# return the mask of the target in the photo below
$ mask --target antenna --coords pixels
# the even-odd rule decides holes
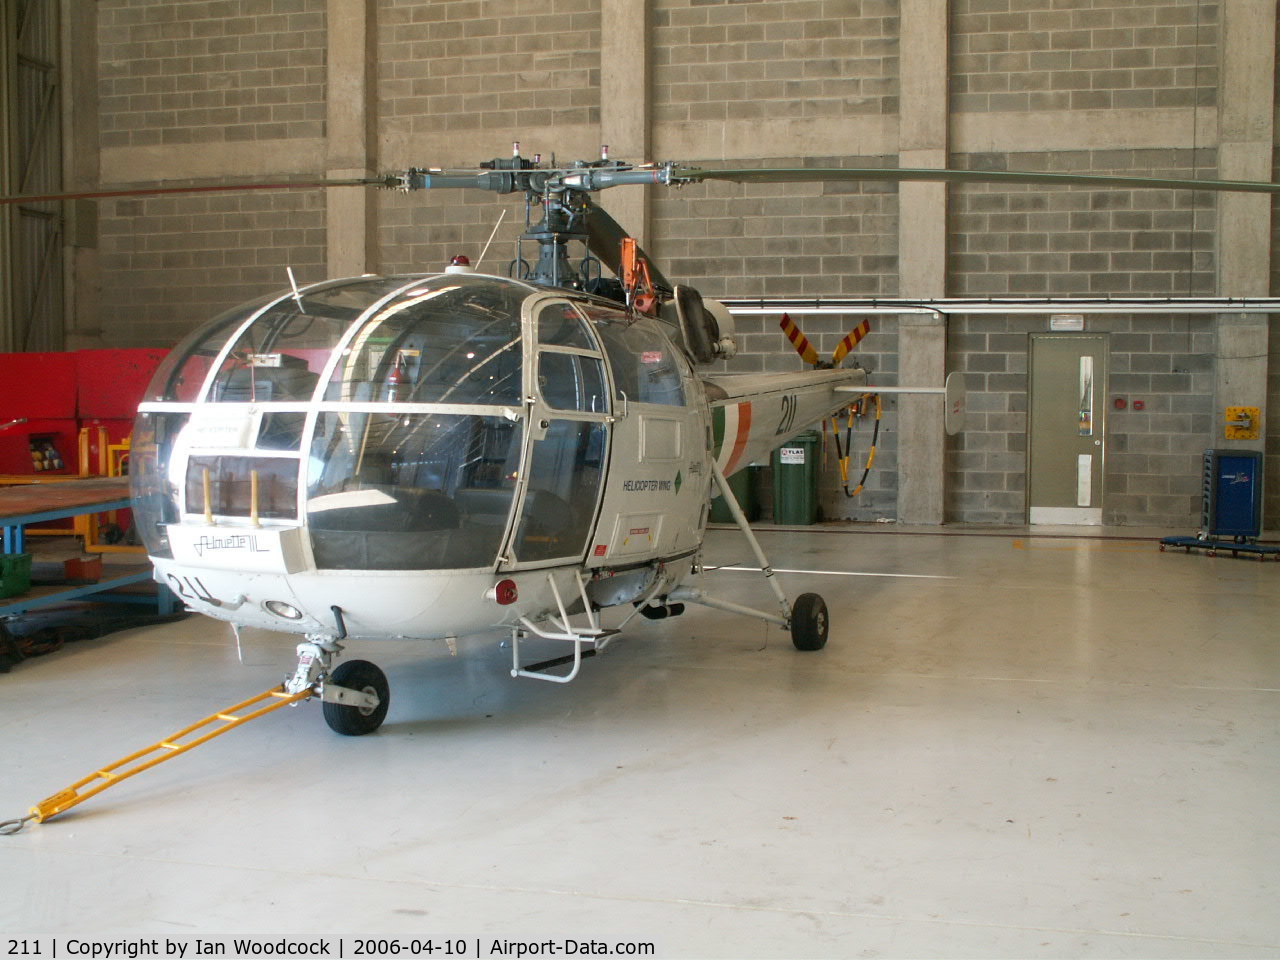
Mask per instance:
[[[481,264],[506,214],[505,208],[501,213],[476,263],[475,268],[478,271]]]
[[[294,274],[291,266],[286,266],[286,270],[293,293],[293,297],[297,303],[300,310],[305,311],[303,307],[300,291]]]

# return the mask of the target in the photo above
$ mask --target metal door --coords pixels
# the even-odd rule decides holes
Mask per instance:
[[[1107,376],[1108,342],[1104,334],[1031,334],[1029,364],[1028,459],[1028,521],[1032,524],[1074,524],[1101,525],[1106,425],[1105,395]]]

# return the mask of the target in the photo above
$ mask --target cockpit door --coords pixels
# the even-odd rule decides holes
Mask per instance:
[[[602,305],[582,306],[603,344],[612,376],[615,396],[614,449],[596,537],[588,559],[588,566],[618,566],[688,555],[699,545],[708,498],[707,408],[686,357],[673,340],[668,329],[658,320]]]
[[[531,377],[529,430],[522,498],[504,556],[505,569],[520,569],[582,561],[595,523],[609,454],[609,420],[610,404],[604,358],[594,337],[572,305],[564,300],[537,301],[530,312],[526,364]]]

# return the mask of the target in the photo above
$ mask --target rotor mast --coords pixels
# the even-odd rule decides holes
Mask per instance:
[[[541,210],[539,221],[529,226],[519,239],[537,242],[540,255],[525,278],[537,284],[581,290],[585,280],[568,255],[568,241],[578,240],[589,246],[591,237],[587,221],[592,204],[588,194],[609,187],[629,184],[672,183],[672,163],[640,167],[609,159],[607,146],[602,146],[600,159],[591,162],[577,161],[566,167],[542,167],[540,154],[531,159],[521,156],[519,142],[514,142],[512,157],[491,160],[479,164],[484,173],[451,173],[436,169],[412,168],[404,172],[387,174],[381,182],[382,186],[407,192],[422,189],[455,188],[485,189],[500,194],[524,192],[529,211],[536,205]]]

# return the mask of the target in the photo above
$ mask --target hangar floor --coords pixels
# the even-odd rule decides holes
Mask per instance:
[[[5,937],[282,936],[465,938],[468,956],[497,954],[493,941],[652,942],[657,957],[1280,957],[1280,565],[1160,551],[1133,528],[1033,539],[1020,530],[817,529],[760,536],[778,568],[789,590],[823,592],[835,621],[827,649],[802,655],[777,628],[698,608],[675,620],[639,623],[567,686],[509,679],[509,653],[490,640],[465,644],[456,659],[441,645],[347,649],[382,664],[393,684],[389,722],[370,738],[330,734],[313,703],[278,712],[95,798],[62,817],[0,840],[0,927]],[[247,633],[243,667],[224,626],[197,618],[119,634],[24,663],[0,679],[4,766],[0,818],[10,816],[99,765],[277,681],[292,660],[290,637]],[[764,603],[759,575],[721,570],[707,577],[733,600]],[[735,531],[712,531],[707,562],[733,565],[751,556]]]

